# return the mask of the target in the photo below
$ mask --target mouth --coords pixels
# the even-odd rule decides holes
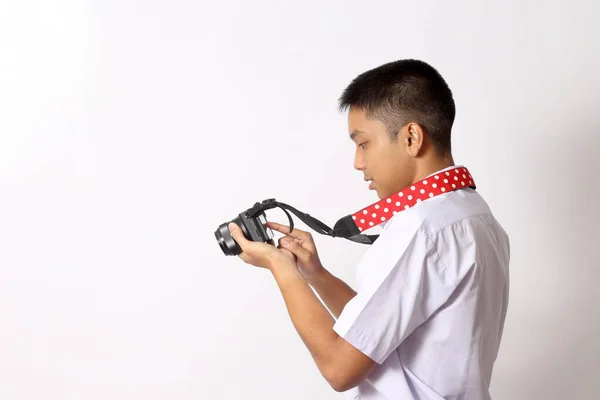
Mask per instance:
[[[367,178],[364,179],[364,180],[369,183],[369,190],[372,190],[373,188],[373,186],[374,182],[372,178],[371,179]]]

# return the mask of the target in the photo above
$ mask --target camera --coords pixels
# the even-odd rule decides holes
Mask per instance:
[[[361,234],[353,219],[353,215],[347,215],[337,221],[333,229],[328,226],[319,220],[287,204],[275,200],[272,198],[254,204],[254,206],[241,213],[231,221],[221,224],[215,232],[216,239],[224,254],[228,256],[235,256],[241,254],[242,250],[236,241],[234,240],[228,227],[229,223],[234,222],[240,227],[246,239],[250,241],[269,243],[274,237],[273,231],[267,227],[267,223],[265,211],[274,208],[279,208],[285,213],[288,218],[289,224],[289,232],[292,232],[294,228],[294,222],[289,212],[294,214],[309,227],[319,234],[327,235],[333,237],[338,237],[345,238],[351,241],[364,244],[373,244],[379,235],[369,235]]]
[[[227,225],[232,222],[238,225],[241,229],[246,239],[257,242],[268,242],[273,239],[274,235],[272,230],[266,226],[267,220],[262,205],[268,201],[262,203],[257,203],[251,208],[241,213],[231,221],[221,224],[215,232],[215,237],[224,254],[228,256],[234,256],[239,255],[242,251],[239,245],[233,238]]]

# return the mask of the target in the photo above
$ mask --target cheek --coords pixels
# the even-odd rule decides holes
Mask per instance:
[[[384,149],[384,150],[372,155],[371,158],[374,174],[376,173],[380,182],[396,181],[405,168],[403,168],[403,159],[398,153],[389,149]]]

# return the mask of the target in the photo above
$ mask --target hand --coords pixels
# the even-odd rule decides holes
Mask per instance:
[[[266,243],[262,242],[256,242],[246,239],[241,229],[234,223],[230,223],[228,227],[234,240],[235,240],[242,250],[239,256],[245,263],[269,269],[278,261],[283,260],[290,261],[295,265],[295,257],[291,252],[284,249],[279,249],[275,247],[272,240]]]
[[[299,271],[305,280],[309,281],[325,270],[320,261],[318,254],[312,235],[310,233],[294,228],[290,234],[290,227],[272,222],[267,222],[267,226],[272,229],[284,234],[285,236],[279,239],[279,248],[290,251],[296,258]]]

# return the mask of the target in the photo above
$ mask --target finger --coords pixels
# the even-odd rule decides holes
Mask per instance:
[[[280,245],[278,248],[280,251],[288,257],[295,262],[296,262],[297,258],[297,256],[293,253]]]
[[[238,256],[240,259],[246,263],[251,263],[252,260],[251,259],[247,254],[242,252]]]
[[[234,223],[229,223],[228,227],[233,238],[238,244],[243,251],[246,246],[248,242],[248,241],[245,237],[241,229],[238,225]]]
[[[294,228],[291,233],[289,226],[284,225],[268,221],[267,226],[279,232],[290,236],[296,238],[306,240],[310,240],[312,237],[310,233]]]
[[[298,259],[303,260],[307,260],[311,257],[311,253],[303,247],[290,237],[284,237],[279,239],[279,243],[283,248],[289,251],[295,255]]]

